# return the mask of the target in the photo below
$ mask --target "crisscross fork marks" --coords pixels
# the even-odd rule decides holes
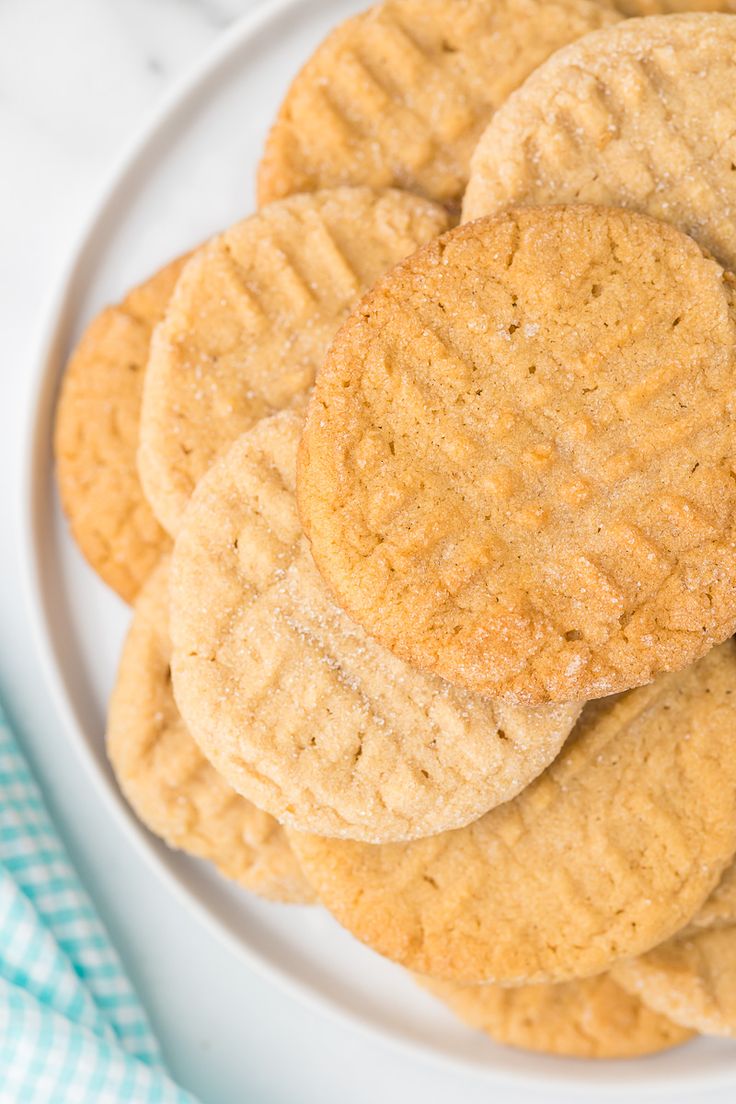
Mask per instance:
[[[416,389],[417,416],[426,420],[427,411],[444,411],[448,402],[447,388],[457,385],[462,391],[472,394],[473,365],[454,348],[450,337],[427,321],[426,312],[414,314],[401,311],[396,327],[402,338],[384,345],[383,354],[386,370],[394,380],[400,379],[403,391],[401,409],[411,411],[406,389]],[[575,450],[560,450],[560,433],[554,429],[552,419],[542,411],[514,404],[507,413],[516,427],[524,425],[533,430],[538,452],[555,456],[556,477],[559,485],[571,487],[584,486],[592,480],[598,486],[607,486],[601,479],[600,469],[585,464],[583,455]],[[611,578],[589,555],[586,560],[587,570],[595,576],[586,580],[592,592],[608,595],[619,616],[627,606],[619,581]],[[456,416],[459,435],[480,455],[487,449],[487,440],[474,425],[468,422],[463,403],[457,411],[450,404],[449,415]],[[529,606],[528,615],[531,621],[543,621],[562,637],[569,627],[549,615],[549,603],[537,602]],[[444,423],[444,430],[435,434],[435,444],[445,455],[451,469],[460,461],[454,434],[448,432]],[[428,555],[435,557],[438,549],[445,544],[447,535],[434,523],[432,533],[421,537]],[[401,523],[402,515],[413,506],[411,502],[397,501],[391,514],[382,516],[390,529]],[[461,602],[464,594],[469,594],[486,565],[481,563],[454,595]],[[417,357],[424,356],[424,347],[428,343],[432,368],[429,374],[416,374]],[[513,553],[499,532],[496,557],[500,562]],[[384,400],[382,391],[377,389],[378,408],[373,414],[380,425],[383,413],[380,405]],[[522,458],[522,470],[533,471],[535,460],[530,454]],[[380,543],[371,555],[384,559],[387,551]],[[535,492],[532,486],[527,499],[534,502]],[[548,585],[559,586],[560,579],[555,585],[550,575]],[[480,489],[480,500],[485,500],[486,494]],[[567,583],[562,589],[570,595]],[[448,438],[454,442],[451,449]]]

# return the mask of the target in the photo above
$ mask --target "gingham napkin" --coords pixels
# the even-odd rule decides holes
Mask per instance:
[[[175,1085],[166,1074],[157,1044],[145,1014],[87,894],[82,887],[51,822],[40,793],[0,706],[0,1104],[194,1104],[193,1098]]]

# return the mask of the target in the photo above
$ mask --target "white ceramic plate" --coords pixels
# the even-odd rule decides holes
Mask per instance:
[[[105,709],[129,612],[86,566],[66,533],[54,488],[50,444],[55,394],[66,354],[91,315],[170,258],[253,210],[255,170],[267,127],[292,76],[329,28],[364,5],[363,0],[270,0],[241,21],[164,104],[117,165],[53,301],[38,349],[38,400],[29,437],[26,535],[31,607],[47,675],[68,732],[112,814],[120,819],[132,840],[184,903],[254,968],[306,1000],[423,1057],[459,1065],[480,1077],[522,1084],[621,1094],[624,1088],[663,1093],[736,1084],[736,1046],[705,1039],[658,1057],[618,1063],[590,1063],[541,1057],[498,1047],[460,1025],[450,1013],[420,990],[405,973],[358,944],[320,910],[269,905],[222,881],[204,864],[170,851],[137,824],[120,798],[104,754]]]

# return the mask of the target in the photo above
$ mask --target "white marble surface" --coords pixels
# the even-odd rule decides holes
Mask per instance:
[[[25,740],[53,812],[150,1009],[174,1074],[206,1104],[278,1102],[362,1104],[379,1098],[386,1104],[439,1104],[443,1102],[524,1104],[541,1098],[436,1070],[397,1054],[339,1024],[316,1017],[250,973],[178,906],[112,823],[67,744],[40,678],[17,579],[22,437],[31,396],[33,339],[45,296],[53,284],[112,158],[174,77],[205,50],[223,28],[250,6],[247,0],[0,0],[0,316],[2,320],[2,356],[0,360],[0,489],[3,522],[0,555],[0,692]],[[563,1098],[549,1092],[541,1097],[550,1103]],[[707,1097],[725,1104],[726,1093]]]

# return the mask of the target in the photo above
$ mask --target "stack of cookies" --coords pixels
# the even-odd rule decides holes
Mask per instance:
[[[736,243],[736,17],[720,2],[565,0],[387,0],[334,30],[294,80],[271,131],[259,173],[260,210],[164,269],[94,320],[70,359],[58,406],[56,444],[60,490],[73,534],[93,568],[135,608],[109,710],[108,751],[123,792],[144,823],[169,843],[208,860],[251,891],[281,902],[320,903],[363,943],[399,963],[471,1025],[506,1044],[579,1057],[628,1057],[662,1050],[700,1033],[736,1037],[736,644]],[[709,13],[651,14],[691,6]]]

